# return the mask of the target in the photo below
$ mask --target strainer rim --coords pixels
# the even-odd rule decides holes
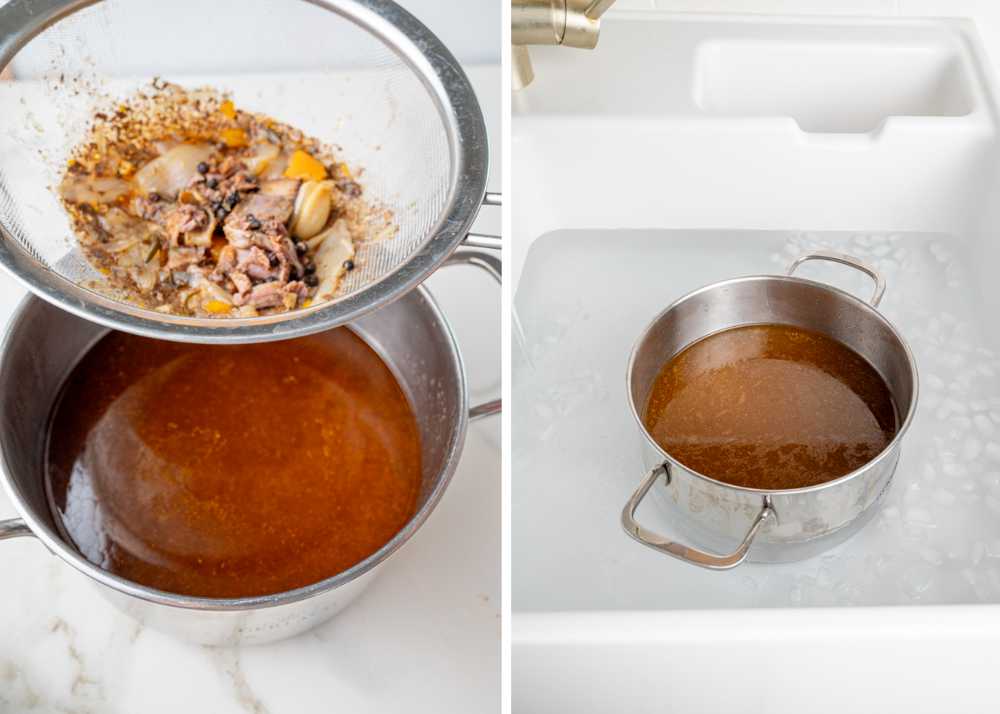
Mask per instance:
[[[319,332],[353,321],[400,298],[428,278],[464,240],[485,197],[489,154],[485,123],[475,91],[460,64],[436,35],[407,11],[391,0],[298,0],[335,13],[376,37],[416,74],[435,105],[447,135],[453,161],[448,196],[440,216],[421,246],[385,275],[353,293],[335,301],[286,313],[248,318],[202,318],[160,314],[96,293],[43,266],[23,249],[4,224],[0,222],[0,267],[40,298],[85,320],[141,336],[182,342],[237,344],[289,339]],[[0,68],[6,67],[17,53],[36,35],[65,17],[104,0],[42,0],[25,11],[26,3],[12,3],[0,8]]]

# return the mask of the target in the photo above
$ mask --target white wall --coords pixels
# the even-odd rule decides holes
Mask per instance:
[[[502,3],[510,0],[397,0],[397,2],[412,13],[440,37],[461,62],[496,64],[500,63],[500,50],[502,34]]]
[[[844,15],[942,17],[960,17],[974,20],[995,64],[1000,60],[1000,0],[617,0],[615,7],[618,11],[635,9],[686,12],[715,12]]]
[[[168,75],[172,73],[255,72],[384,63],[381,44],[332,13],[303,2],[288,0],[108,0],[69,17],[44,34],[44,40],[30,43],[14,60],[14,72],[21,77],[37,76],[48,71],[77,73],[91,68],[104,75]],[[501,0],[402,0],[400,4],[428,26],[464,64],[498,64],[500,60]]]

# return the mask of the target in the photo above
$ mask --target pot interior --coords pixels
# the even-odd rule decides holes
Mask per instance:
[[[783,324],[819,332],[845,345],[866,360],[877,371],[888,387],[898,412],[897,440],[906,428],[915,405],[917,382],[915,366],[908,348],[890,323],[869,305],[840,290],[805,279],[780,276],[754,276],[713,284],[684,297],[658,316],[648,328],[635,347],[628,376],[633,411],[651,443],[656,443],[642,424],[650,392],[659,370],[672,358],[694,342],[721,331],[742,326],[766,324]]]
[[[34,297],[28,297],[12,321],[0,361],[0,449],[11,491],[34,531],[43,530],[60,548],[60,555],[85,571],[95,569],[64,536],[49,508],[45,485],[45,440],[53,410],[63,383],[80,358],[109,330],[58,309]],[[414,515],[398,536],[389,542],[393,550],[424,520],[446,486],[461,447],[465,425],[466,401],[463,366],[448,327],[426,290],[418,289],[386,308],[372,313],[349,326],[367,342],[391,369],[413,408],[420,432],[422,471],[421,488]],[[367,560],[349,569],[364,572]]]

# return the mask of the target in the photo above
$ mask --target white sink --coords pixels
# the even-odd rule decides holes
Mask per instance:
[[[962,21],[745,18],[612,12],[605,20],[597,51],[532,48],[536,80],[513,98],[513,302],[525,335],[513,348],[512,515],[513,700],[515,712],[679,711],[827,712],[857,709],[920,712],[981,711],[1000,694],[994,663],[1000,633],[1000,333],[993,318],[1000,304],[997,265],[998,86],[971,24]],[[637,545],[618,526],[619,511],[642,477],[637,435],[625,399],[625,363],[633,341],[654,314],[692,288],[736,275],[781,272],[796,254],[819,246],[854,253],[878,265],[890,285],[881,308],[906,336],[917,356],[923,395],[890,493],[878,517],[856,537],[822,557],[784,566],[745,565],[725,574],[699,570]],[[870,288],[833,267],[808,273],[856,292]],[[639,517],[668,533],[671,523],[650,503]]]

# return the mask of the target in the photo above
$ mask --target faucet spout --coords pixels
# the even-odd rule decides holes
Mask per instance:
[[[520,89],[528,85],[534,77],[527,45],[561,45],[584,49],[594,49],[599,37],[601,16],[613,5],[615,0],[511,0],[512,83],[513,89]]]
[[[598,19],[614,4],[615,0],[593,0],[590,6],[586,9],[584,14],[593,19]]]

